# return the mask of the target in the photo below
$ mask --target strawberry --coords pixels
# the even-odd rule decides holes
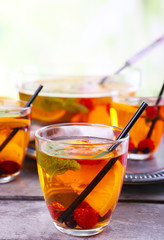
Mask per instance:
[[[148,106],[146,109],[146,114],[148,118],[152,120],[156,118],[158,114],[158,107],[156,106]]]
[[[94,209],[90,207],[85,207],[87,208],[76,208],[74,211],[74,219],[79,226],[84,229],[89,229],[93,227],[98,221],[99,217],[99,215]]]
[[[80,203],[77,208],[86,208],[91,206],[86,202],[84,201]]]
[[[80,100],[80,104],[84,105],[87,109],[92,110],[93,108],[93,103],[91,99],[89,98],[83,98]]]
[[[4,161],[0,163],[0,170],[1,174],[13,174],[19,171],[21,166],[17,162],[8,160],[6,161]]]
[[[60,215],[61,215],[62,211],[66,210],[65,209],[65,207],[59,203],[57,202],[53,202],[52,205],[48,205],[48,209],[50,213],[52,218],[56,220],[57,220]]]
[[[138,146],[138,150],[144,153],[148,153],[153,151],[155,148],[154,142],[149,138],[147,138],[139,142]]]
[[[67,218],[65,222],[66,225],[70,228],[75,228],[77,224],[75,220],[73,215],[71,215],[68,217]],[[80,203],[77,208],[84,208],[82,209],[87,208],[88,208],[91,206],[86,202],[84,201]]]

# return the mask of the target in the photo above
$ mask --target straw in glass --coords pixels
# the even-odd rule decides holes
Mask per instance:
[[[19,130],[19,128],[15,128],[2,143],[0,146],[0,153],[4,148],[10,141],[15,135]],[[32,96],[26,104],[25,107],[30,107],[30,106],[37,96],[39,92],[40,92],[43,87],[44,86],[40,85],[39,86]],[[23,111],[20,112],[23,113]]]
[[[107,173],[112,167],[118,159],[120,157],[114,157],[116,158],[111,158],[110,160],[102,169],[91,182],[83,191],[68,208],[62,213],[58,219],[59,222],[64,222],[67,218],[75,209],[88,195],[101,180]],[[143,102],[139,108],[126,126],[118,137],[117,140],[119,140],[121,139],[127,135],[129,131],[135,123],[142,113],[146,108],[148,106],[147,103]],[[119,144],[120,143],[116,143],[112,145],[103,155],[105,155],[110,152],[114,150]],[[98,154],[97,157],[101,157],[102,155],[103,154]]]
[[[154,119],[153,120],[151,126],[147,135],[147,138],[150,138],[152,133],[157,120],[156,118]],[[164,89],[164,82],[162,86],[162,87],[158,96],[157,100],[155,104],[156,106],[159,105],[161,99]]]

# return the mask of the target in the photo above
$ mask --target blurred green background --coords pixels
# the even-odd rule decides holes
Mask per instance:
[[[68,65],[81,66],[76,69],[76,74],[92,74],[103,75],[111,73],[118,68],[130,57],[163,35],[164,35],[164,0],[64,0],[0,0],[0,81],[1,85],[0,90],[0,95],[17,96],[17,92],[15,86],[12,76],[13,69],[29,64],[53,64],[57,67],[59,65],[66,66]],[[142,69],[142,81],[141,88],[149,92],[156,94],[159,90],[164,80],[164,42],[138,61],[134,66]],[[63,73],[68,70],[64,67],[62,69]]]

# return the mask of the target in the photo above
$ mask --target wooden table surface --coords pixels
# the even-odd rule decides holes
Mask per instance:
[[[45,204],[41,190],[36,167],[36,161],[32,159],[26,158],[20,176],[15,181],[4,184],[0,184],[0,240],[44,240],[62,240],[79,239],[78,237],[73,237],[59,232],[55,227],[50,216]],[[159,183],[143,185],[124,185],[121,194],[120,198],[110,223],[104,232],[101,233],[92,237],[81,237],[80,239],[96,239],[105,240],[109,239],[114,240],[132,239],[147,240],[151,239],[162,240],[164,239],[164,181],[163,183]]]

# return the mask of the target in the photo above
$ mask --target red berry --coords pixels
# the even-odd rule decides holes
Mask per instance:
[[[65,222],[66,225],[70,228],[75,228],[77,224],[75,220],[73,215],[71,215],[68,217],[67,218]],[[77,208],[84,208],[82,209],[87,208],[88,208],[91,206],[86,202],[84,201],[80,203]]]
[[[11,174],[15,173],[19,171],[21,167],[20,164],[16,163],[18,162],[7,160],[9,161],[4,161],[0,163],[0,170],[1,174]]]
[[[139,142],[138,146],[138,150],[144,153],[148,153],[153,151],[155,148],[154,142],[150,139],[148,138],[146,139],[145,139]]]
[[[86,208],[91,206],[86,202],[84,201],[80,203],[77,208]]]
[[[48,209],[50,213],[52,218],[56,220],[57,220],[60,215],[61,215],[62,211],[66,210],[65,209],[65,207],[59,203],[57,202],[53,202],[52,205],[48,205]]]
[[[60,215],[60,213],[56,211],[55,210],[52,205],[48,205],[48,209],[52,218],[56,220],[57,220]]]
[[[84,105],[84,106],[90,110],[94,109],[93,108],[93,103],[91,99],[89,98],[83,98],[80,100],[80,104]]]
[[[93,227],[98,221],[99,217],[99,215],[94,209],[90,207],[85,207],[87,208],[76,208],[74,212],[74,218],[76,222],[81,228],[85,229],[89,229]]]
[[[138,150],[135,146],[132,141],[132,139],[130,136],[129,141],[129,146],[128,151],[131,153],[137,153]]]
[[[148,118],[152,120],[156,118],[158,114],[158,107],[156,106],[148,106],[146,109],[146,114]]]
[[[94,160],[77,160],[77,162],[81,165],[96,165],[100,163],[102,161],[100,160],[96,160],[92,159]]]
[[[65,207],[64,206],[57,202],[53,202],[52,205],[55,209],[59,211],[60,210],[65,210]]]

